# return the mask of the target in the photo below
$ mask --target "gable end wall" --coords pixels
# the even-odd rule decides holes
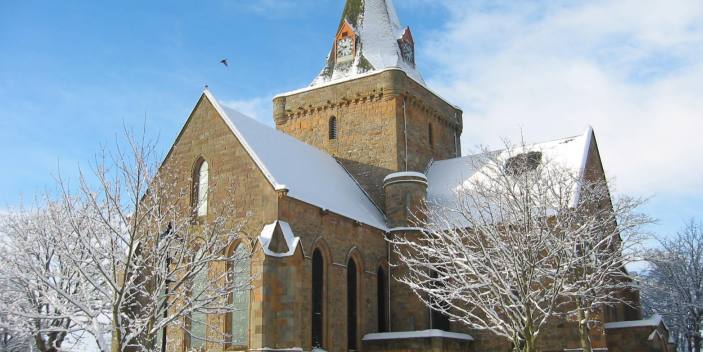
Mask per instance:
[[[234,207],[234,214],[223,214],[231,225],[245,220],[244,230],[246,238],[253,242],[260,232],[264,224],[272,223],[278,217],[278,196],[271,185],[212,105],[203,95],[194,109],[161,167],[178,172],[176,190],[190,190],[193,165],[200,156],[208,162],[210,178],[209,185],[208,213],[211,218],[216,214],[221,213],[222,205],[227,203]],[[252,272],[255,276],[251,298],[250,321],[250,344],[253,349],[263,347],[264,332],[262,319],[263,313],[263,301],[261,273],[262,269],[262,258],[259,251],[252,260]],[[169,340],[182,347],[183,332],[169,329]],[[214,315],[209,317],[209,323],[224,330],[224,315]],[[211,344],[207,350],[216,351],[221,350],[222,346]],[[209,270],[224,270],[224,267],[213,267]],[[184,201],[183,207],[190,207],[189,201]]]

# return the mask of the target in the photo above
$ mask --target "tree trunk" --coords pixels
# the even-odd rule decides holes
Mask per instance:
[[[116,307],[113,307],[112,317],[113,321],[113,335],[114,333],[112,344],[112,349],[111,347],[112,352],[122,352],[122,336],[120,320],[121,318]]]
[[[590,314],[588,310],[584,309],[580,301],[577,300],[577,308],[578,328],[580,343],[583,352],[592,352],[592,349],[590,335],[590,331],[588,323],[590,319]]]
[[[701,347],[702,341],[700,330],[702,325],[697,321],[701,320],[695,312],[691,312],[688,314],[694,318],[689,318],[689,322],[687,325],[688,330],[686,333],[686,347],[687,352],[701,352]]]
[[[536,341],[536,336],[533,330],[531,322],[524,328],[522,335],[521,343],[518,351],[523,352],[537,352]]]
[[[693,332],[694,346],[694,351],[699,352],[701,351],[701,319],[701,315],[699,314],[695,314],[695,320],[694,327],[695,331]]]
[[[536,340],[535,336],[531,335],[531,336],[525,338],[525,346],[523,350],[523,352],[537,352],[536,345]]]
[[[701,338],[700,333],[696,333],[693,338],[694,341],[693,345],[694,349],[692,350],[697,352],[701,351]]]
[[[41,352],[58,352],[61,346],[61,342],[56,339],[55,333],[46,334],[46,342],[41,333],[37,333],[34,337],[35,342],[37,349]]]

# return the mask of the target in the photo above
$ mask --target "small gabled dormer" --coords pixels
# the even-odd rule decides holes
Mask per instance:
[[[398,43],[401,53],[403,60],[414,68],[415,66],[415,45],[414,41],[410,27],[406,27],[400,39],[398,39]]]
[[[335,38],[334,47],[333,51],[334,55],[335,63],[338,64],[353,62],[355,58],[357,45],[357,35],[347,20],[344,20]]]

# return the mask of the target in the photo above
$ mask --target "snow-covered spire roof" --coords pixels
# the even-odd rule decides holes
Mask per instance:
[[[420,84],[425,85],[424,81],[415,67],[414,50],[414,45],[409,27],[402,27],[391,0],[346,0],[344,11],[341,18],[336,39],[339,39],[340,32],[346,28],[351,27],[355,41],[353,60],[348,62],[336,62],[336,41],[327,59],[326,66],[310,85],[313,87],[371,72],[392,68],[399,68]]]

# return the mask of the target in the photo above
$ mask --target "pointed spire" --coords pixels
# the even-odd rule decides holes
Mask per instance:
[[[315,86],[343,79],[351,78],[366,73],[391,68],[399,68],[405,71],[408,75],[419,83],[424,85],[424,81],[415,67],[414,43],[408,27],[402,27],[391,0],[347,0],[332,48],[325,67],[310,86]]]

